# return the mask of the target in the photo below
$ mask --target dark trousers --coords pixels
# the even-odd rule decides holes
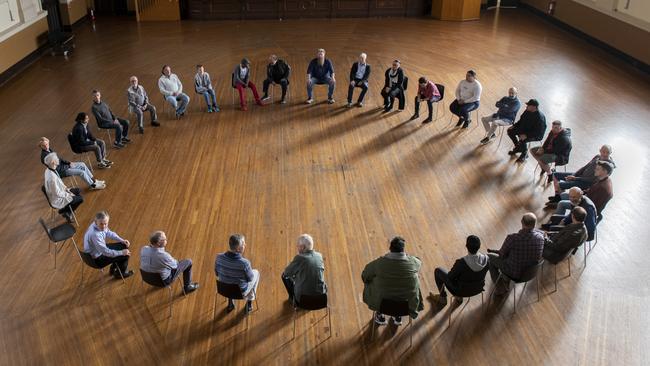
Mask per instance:
[[[446,296],[445,286],[449,292],[453,295],[458,292],[458,288],[449,280],[448,276],[448,272],[443,268],[438,267],[434,271],[434,278],[440,294],[442,296]]]
[[[71,214],[71,211],[76,211],[76,210],[81,203],[83,203],[83,198],[80,193],[80,189],[78,188],[71,188],[70,190],[73,194],[74,195],[72,200],[69,204],[62,208],[58,210],[58,213],[63,215],[66,216]]]
[[[469,115],[471,111],[478,109],[480,104],[479,101],[474,102],[470,103],[459,104],[457,100],[455,100],[451,103],[449,108],[452,114],[456,115],[462,120],[466,121],[471,120]]]
[[[111,264],[111,272],[115,271],[115,266],[119,267],[119,268],[123,275],[128,269],[128,264],[129,256],[125,256],[109,257],[103,255],[95,259],[95,263],[102,267]],[[123,250],[127,248],[124,243],[112,243],[107,245],[107,247],[114,250]],[[120,274],[116,272],[112,275],[117,278],[120,278]]]
[[[101,162],[104,160],[105,156],[105,145],[104,141],[100,139],[96,139],[95,143],[91,145],[78,146],[78,149],[83,152],[86,152],[91,151],[95,154],[97,162]]]
[[[358,103],[362,103],[366,93],[367,93],[368,87],[368,86],[367,82],[363,82],[359,85],[360,80],[354,80],[354,86],[349,84],[348,89],[348,95],[347,99],[348,103],[352,103],[353,92],[355,87],[361,88],[362,90],[360,94],[358,99]]]
[[[122,138],[126,138],[128,135],[129,125],[129,121],[124,119],[116,118],[118,122],[113,121],[111,124],[103,124],[99,126],[102,129],[115,129],[115,142],[121,142]]]
[[[526,156],[528,153],[528,143],[530,142],[537,141],[526,137],[528,138],[524,140],[520,140],[518,136],[520,134],[513,129],[507,129],[507,133],[509,137],[512,141],[514,145],[513,151],[518,152],[520,152],[522,156]]]
[[[167,285],[171,284],[182,272],[183,276],[183,281],[184,287],[188,287],[191,283],[192,277],[192,263],[191,259],[184,259],[180,261],[179,260],[177,268],[171,270],[171,275],[167,278],[162,281]]]
[[[282,93],[281,99],[284,100],[286,95],[288,84],[289,84],[287,79],[280,79],[279,81],[270,79],[267,79],[263,81],[263,92],[265,96],[267,96],[269,87],[272,83],[280,84],[281,85]]]
[[[294,282],[292,278],[286,277],[283,275],[282,274],[281,278],[284,285],[286,289],[288,296],[293,299],[294,297]]]
[[[416,96],[415,99],[415,114],[419,116],[420,103],[422,100],[426,101],[428,109],[428,118],[432,120],[432,117],[433,103],[439,101],[439,96],[438,98],[434,96],[432,100],[428,100],[421,96]]]
[[[384,106],[386,110],[392,109],[395,97],[399,99],[399,109],[402,110],[405,108],[405,98],[404,91],[399,88],[394,88],[387,92],[386,93],[385,88],[382,88],[381,94],[384,98]]]

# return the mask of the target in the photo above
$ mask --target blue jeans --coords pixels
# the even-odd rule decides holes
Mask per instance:
[[[216,101],[216,97],[215,93],[213,89],[208,89],[203,93],[202,94],[205,99],[206,103],[206,104],[209,108],[211,106],[215,108],[219,108]]]
[[[451,104],[449,108],[452,113],[465,121],[470,120],[469,113],[474,110],[478,109],[480,104],[479,101],[473,102],[471,103],[459,104],[457,100],[454,100]]]
[[[588,182],[577,180],[569,181],[565,180],[567,176],[575,174],[572,172],[565,173],[559,172],[555,172],[554,176],[558,181],[559,186],[561,190],[566,190],[573,187],[578,187],[584,190],[590,187],[592,184]]]
[[[573,207],[570,200],[569,199],[569,194],[566,192],[564,192],[560,194],[560,199],[561,199],[557,206],[555,214],[564,215],[565,215],[567,209],[571,210]]]
[[[64,176],[80,176],[90,187],[94,183],[93,176],[86,164],[82,162],[71,162],[70,167],[64,171]]]
[[[190,100],[189,96],[183,93],[180,94],[176,96],[174,96],[170,95],[165,98],[170,105],[175,109],[176,113],[176,114],[180,114],[184,113]]]
[[[308,83],[307,84],[307,91],[308,99],[312,99],[313,86],[316,85],[321,85],[328,84],[328,99],[332,99],[335,87],[335,82],[330,78],[332,77],[326,77],[319,79],[312,77]]]

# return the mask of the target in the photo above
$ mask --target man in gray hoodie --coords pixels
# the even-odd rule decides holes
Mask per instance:
[[[440,306],[444,307],[447,303],[447,295],[445,288],[454,296],[457,303],[462,303],[462,296],[472,296],[482,291],[485,284],[485,277],[488,271],[489,257],[485,254],[478,252],[481,244],[480,239],[474,235],[469,235],[466,240],[467,255],[455,261],[451,271],[447,272],[444,268],[439,267],[435,269],[434,274],[435,281],[440,293],[439,295],[430,294],[434,301]]]

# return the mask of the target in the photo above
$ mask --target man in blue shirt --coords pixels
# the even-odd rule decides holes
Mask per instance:
[[[336,82],[334,70],[332,62],[328,59],[325,58],[325,50],[320,48],[317,52],[317,57],[312,60],[309,64],[307,72],[307,90],[308,98],[306,102],[308,104],[314,103],[312,95],[314,85],[319,84],[328,84],[328,103],[333,104],[334,102],[333,95]]]
[[[192,283],[192,259],[177,260],[168,253],[165,249],[167,242],[166,234],[162,231],[156,231],[150,235],[150,244],[141,248],[140,257],[140,267],[142,271],[159,274],[164,284],[169,286],[181,273],[183,274],[184,292],[189,293],[194,291],[199,288],[199,283]]]
[[[259,281],[260,275],[258,270],[252,269],[250,261],[243,257],[246,245],[244,236],[240,234],[232,234],[229,240],[229,251],[217,255],[215,262],[215,272],[219,281],[228,284],[238,284],[241,290],[243,297],[247,299],[246,312],[250,313],[252,310],[252,302],[255,298]],[[228,303],[227,312],[232,311],[235,307],[232,299],[228,299]]]
[[[109,273],[117,279],[121,278],[117,268],[119,268],[124,279],[133,275],[133,271],[128,269],[128,261],[131,254],[129,250],[130,242],[122,238],[116,233],[108,229],[109,218],[108,212],[102,211],[95,215],[95,220],[89,227],[84,236],[84,252],[89,253],[94,259],[96,264],[102,267],[111,264]],[[107,244],[107,239],[111,240],[117,243]]]

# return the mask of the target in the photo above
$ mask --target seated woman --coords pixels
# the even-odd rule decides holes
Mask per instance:
[[[69,176],[79,176],[88,184],[89,188],[93,190],[104,189],[106,186],[104,181],[95,179],[92,172],[84,162],[70,162],[59,157],[60,163],[57,168],[57,172],[61,178]],[[46,137],[41,137],[38,144],[41,149],[41,162],[45,164],[44,160],[47,155],[55,152],[51,147],[49,141]]]
[[[247,107],[244,96],[245,91],[243,90],[247,87],[250,88],[253,94],[255,101],[259,106],[264,106],[260,99],[258,92],[254,83],[250,79],[250,62],[247,58],[243,58],[241,63],[236,66],[233,73],[233,88],[237,89],[238,93],[239,93],[241,110],[246,112]]]
[[[67,188],[57,173],[57,169],[60,164],[59,158],[56,153],[50,153],[44,158],[44,162],[47,167],[44,174],[44,185],[46,194],[52,207],[58,209],[58,211],[70,224],[73,219],[73,213],[83,201],[79,188]]]

